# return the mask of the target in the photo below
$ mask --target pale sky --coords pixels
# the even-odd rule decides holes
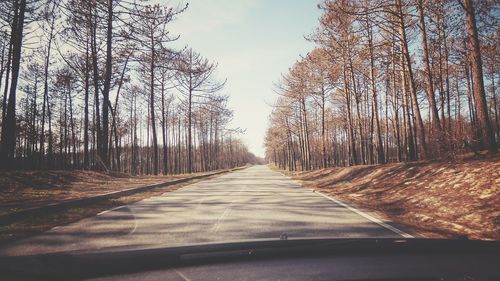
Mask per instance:
[[[172,33],[182,36],[174,45],[181,46],[188,45],[208,59],[217,61],[219,65],[218,75],[220,79],[228,78],[227,84],[223,92],[230,95],[229,107],[234,110],[233,127],[240,127],[247,130],[242,138],[254,154],[264,157],[263,142],[271,109],[269,105],[277,97],[273,91],[273,83],[279,80],[281,73],[285,73],[300,57],[313,49],[314,45],[304,39],[304,35],[310,34],[317,25],[320,12],[317,8],[318,0],[190,0],[188,10],[179,16],[177,20],[170,26]]]

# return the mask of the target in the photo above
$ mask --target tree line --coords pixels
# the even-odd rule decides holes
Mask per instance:
[[[191,48],[175,49],[171,43],[179,38],[170,28],[172,22],[188,8],[187,4],[177,6],[154,4],[149,1],[105,0],[6,0],[0,2],[0,85],[2,105],[0,159],[2,169],[89,169],[125,172],[135,174],[169,174],[188,173],[240,166],[256,159],[238,137],[243,131],[230,125],[233,113],[227,104],[228,96],[220,93],[226,82],[216,77],[217,63],[209,60]]]
[[[267,160],[282,168],[292,170],[306,170],[326,167],[435,159],[451,159],[460,153],[471,152],[478,154],[485,150],[492,154],[496,153],[500,135],[499,107],[497,89],[500,60],[498,49],[500,34],[498,27],[498,11],[500,7],[496,1],[450,0],[325,0],[317,6],[322,10],[318,28],[305,39],[315,42],[316,48],[295,63],[276,85],[277,99],[274,105],[265,142]]]

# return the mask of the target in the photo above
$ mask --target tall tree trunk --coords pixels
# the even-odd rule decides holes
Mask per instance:
[[[471,50],[472,75],[474,79],[474,102],[481,131],[481,135],[484,143],[489,153],[497,153],[497,146],[493,129],[488,112],[483,76],[482,61],[475,16],[475,8],[472,0],[464,0],[464,6],[466,13],[466,18],[469,46]]]
[[[497,135],[497,139],[500,139],[500,134],[499,117],[498,106],[496,90],[495,77],[496,73],[494,69],[494,65],[492,65],[491,70],[491,75],[490,73],[491,78],[492,98],[493,105],[492,103],[494,114],[494,131],[495,129]]]
[[[119,82],[118,83],[118,87],[115,98],[114,107],[111,107],[111,103],[109,103],[109,109],[112,114],[112,127],[113,131],[112,135],[114,135],[115,151],[115,155],[117,170],[121,172],[121,147],[119,143],[118,121],[118,112],[119,114],[118,107],[120,94],[124,81],[124,79],[128,64],[130,56],[132,55],[132,52],[127,55],[127,56],[122,69]],[[110,145],[111,143],[111,137],[110,139]]]
[[[422,33],[421,36],[422,37],[421,44],[423,52],[423,57],[425,72],[425,76],[427,84],[427,95],[432,115],[432,122],[438,134],[442,133],[441,132],[441,127],[436,103],[434,86],[433,82],[432,71],[430,65],[429,55],[428,51],[427,34],[426,26],[425,21],[423,2],[422,0],[417,0],[417,6],[419,15],[419,19],[420,27]]]
[[[168,147],[167,143],[168,139],[167,132],[167,126],[168,118],[167,114],[168,110],[165,106],[165,89],[164,84],[165,82],[163,77],[162,80],[161,87],[162,105],[161,103],[162,111],[162,130],[163,152],[163,173],[164,175],[168,174]]]
[[[350,54],[348,55],[349,67],[350,77],[352,85],[353,91],[353,95],[355,103],[357,120],[357,124],[359,132],[360,144],[360,150],[361,162],[362,164],[366,164],[366,157],[364,148],[366,144],[366,140],[363,132],[363,128],[360,111],[360,99],[356,82],[355,77],[354,69],[351,55]],[[360,162],[356,159],[355,163],[357,164]],[[347,48],[350,48],[349,44]]]
[[[84,87],[85,96],[84,99],[84,133],[83,131],[84,137],[84,150],[83,169],[89,169],[89,133],[88,135],[89,127],[89,106],[90,84],[90,76],[89,69],[90,71],[89,44],[89,35],[87,32],[87,37],[85,59],[85,67],[84,80],[85,78]]]
[[[321,132],[322,152],[322,167],[325,168],[327,167],[327,159],[326,146],[325,125],[325,108],[326,104],[325,99],[325,90],[323,85],[322,84],[321,97]]]
[[[109,95],[111,86],[112,68],[112,46],[113,24],[113,0],[107,0],[107,22],[106,45],[106,52],[105,75],[103,93],[102,120],[102,130],[101,157],[102,161],[109,167],[110,162],[109,153],[108,142],[107,142],[109,135],[109,104],[110,106]]]
[[[401,79],[402,99],[404,120],[405,134],[406,151],[407,157],[405,158],[409,161],[413,161],[417,160],[416,150],[416,146],[414,140],[410,111],[410,106],[408,105],[407,82],[407,77],[405,69],[405,64],[404,55],[405,54],[401,53]]]
[[[9,89],[9,78],[11,73],[11,69],[12,53],[14,36],[11,34],[8,51],[6,64],[5,77],[5,83],[3,96],[2,103],[2,125],[5,120],[7,111],[7,104]],[[15,26],[15,22],[14,20],[17,20],[18,11],[16,9],[13,22],[12,23],[13,27]],[[2,71],[2,75],[3,77],[3,73]]]
[[[91,12],[92,24],[90,25],[92,34],[91,39],[91,53],[93,73],[94,99],[94,112],[95,116],[94,121],[95,125],[95,143],[94,156],[99,156],[98,153],[100,154],[101,150],[102,142],[107,140],[102,140],[101,123],[100,113],[99,80],[98,60],[97,59],[98,54],[97,51],[97,43],[96,39],[97,37],[97,8],[94,3],[93,10],[93,18]]]
[[[1,140],[2,144],[0,155],[0,158],[3,168],[12,168],[12,160],[14,159],[16,138],[16,100],[17,86],[19,75],[21,56],[22,45],[24,26],[24,22],[26,6],[26,0],[15,1],[15,11],[19,10],[17,17],[14,17],[14,24],[12,28],[13,44],[12,69],[12,78],[8,100],[6,117],[2,126]]]
[[[427,158],[427,149],[425,133],[425,128],[423,123],[417,98],[416,88],[413,71],[411,63],[411,58],[409,53],[408,44],[406,33],[406,29],[405,18],[402,8],[401,0],[395,0],[396,2],[397,11],[399,23],[399,31],[401,43],[402,51],[405,60],[405,64],[407,68],[408,72],[408,80],[411,100],[416,121],[417,133],[421,148],[421,155],[423,159]]]
[[[306,161],[306,170],[310,170],[311,168],[311,150],[309,140],[309,131],[307,115],[305,102],[305,98],[301,98],[301,103],[302,113],[304,125],[304,138]]]
[[[45,150],[44,152],[45,142],[45,116],[46,104],[48,101],[48,80],[50,60],[52,43],[53,39],[53,28],[54,22],[52,22],[51,27],[47,49],[47,53],[45,54],[44,77],[44,93],[42,111],[42,124],[40,136],[40,163],[39,165],[42,169],[44,166],[44,156]]]
[[[379,163],[386,163],[384,152],[384,148],[382,140],[382,135],[380,123],[379,118],[377,93],[375,77],[375,66],[374,47],[373,40],[372,29],[370,21],[366,15],[367,30],[368,34],[368,45],[370,56],[370,78],[372,94],[373,107],[373,111],[376,133],[376,141],[377,141],[376,145],[378,160]]]
[[[79,164],[77,160],[76,145],[76,141],[75,122],[73,114],[73,105],[71,93],[71,81],[69,81],[67,87],[68,87],[67,92],[68,90],[67,96],[68,94],[69,103],[70,123],[71,129],[71,133],[72,155],[72,161],[71,166],[73,169],[78,168]]]
[[[344,92],[346,100],[347,122],[348,120],[347,128],[348,132],[350,157],[349,165],[357,165],[358,163],[356,148],[356,146],[354,136],[354,125],[352,120],[351,105],[351,99],[349,91],[349,87],[346,68],[345,64],[343,64],[343,72],[344,88]]]
[[[189,87],[190,87],[189,91],[188,104],[188,125],[187,123],[188,129],[188,139],[187,150],[188,162],[188,173],[192,173],[193,172],[192,153],[192,95],[193,95],[192,91],[191,78],[190,79],[190,83]]]

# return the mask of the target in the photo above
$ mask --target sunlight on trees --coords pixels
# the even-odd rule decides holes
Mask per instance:
[[[237,137],[240,131],[229,126],[233,113],[227,106],[228,97],[219,94],[225,82],[219,82],[215,76],[216,63],[208,61],[190,48],[175,50],[170,43],[180,37],[170,27],[170,23],[184,12],[189,6],[158,5],[148,1],[98,0],[9,0],[0,2],[0,88],[2,92],[2,107],[0,160],[2,169],[89,169],[124,172],[134,174],[172,174],[197,172],[241,166],[257,160]]]
[[[277,166],[291,170],[306,170],[336,166],[344,166],[430,159],[452,159],[456,154],[471,151],[478,154],[481,149],[496,154],[500,133],[496,85],[498,77],[498,20],[495,13],[499,7],[492,1],[361,0],[353,1],[324,0],[318,7],[324,12],[319,20],[319,27],[307,38],[317,44],[317,48],[296,62],[277,84],[276,91],[279,96],[274,105],[266,138],[266,158]]]

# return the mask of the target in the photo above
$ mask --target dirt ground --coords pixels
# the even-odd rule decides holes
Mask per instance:
[[[494,157],[489,159],[456,161],[452,163],[422,162],[379,165],[370,165],[340,168],[331,168],[307,172],[289,173],[294,178],[301,181],[305,187],[311,188],[362,208],[374,211],[383,217],[404,225],[426,237],[466,237],[470,239],[489,239],[500,240],[500,157]]]
[[[4,202],[18,208],[60,200],[72,198],[76,196],[84,196],[139,186],[163,182],[179,177],[185,177],[189,175],[146,177],[132,177],[124,175],[107,175],[95,172],[70,171],[52,171],[48,172],[16,172],[8,173],[12,176],[9,180],[4,177],[6,173],[0,174],[1,183],[8,183],[9,197],[1,197],[0,202],[2,210],[13,209],[4,207]],[[109,199],[79,207],[71,208],[60,212],[31,217],[0,227],[0,245],[9,243],[15,240],[38,234],[48,230],[56,226],[68,224],[97,214],[102,211],[111,209],[115,207],[133,203],[151,197],[174,191],[188,185],[205,179],[195,179],[179,184],[171,185],[113,199]],[[16,195],[20,197],[17,201],[13,199]],[[14,202],[18,202],[23,205],[16,206]],[[218,174],[207,178],[218,177]],[[23,176],[24,180],[18,180]]]
[[[130,188],[147,185],[165,182],[173,179],[182,178],[200,174],[167,176],[132,176],[124,174],[108,174],[97,172],[76,170],[78,171],[22,171],[0,172],[0,214],[8,213],[27,208],[34,207],[76,198],[87,197]]]

